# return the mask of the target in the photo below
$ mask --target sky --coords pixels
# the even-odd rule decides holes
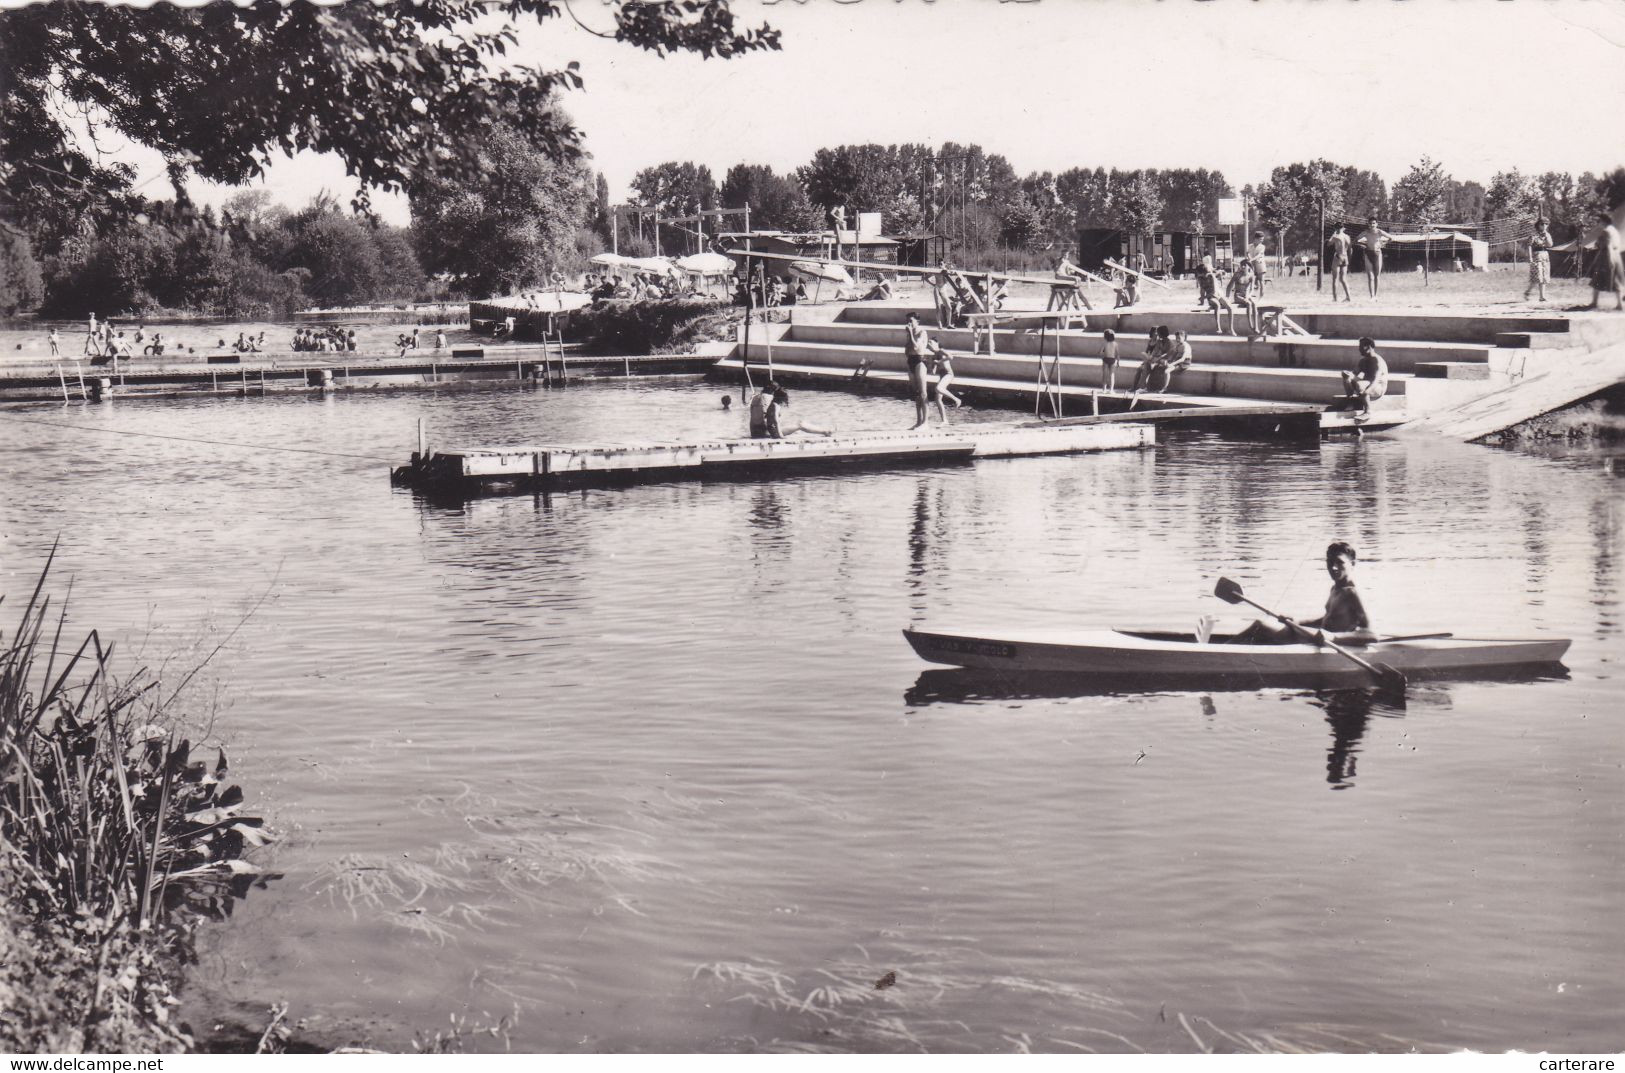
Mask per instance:
[[[625,198],[637,170],[672,159],[708,164],[719,183],[733,163],[761,163],[785,172],[807,162],[819,147],[868,142],[977,143],[1008,158],[1018,173],[1079,167],[1216,167],[1236,186],[1263,181],[1272,166],[1320,157],[1377,171],[1391,184],[1426,154],[1457,178],[1486,182],[1500,170],[1599,172],[1625,163],[1625,4],[1615,0],[1028,0],[778,0],[734,0],[735,15],[748,26],[767,21],[783,32],[783,50],[723,61],[657,56],[591,35],[568,18],[525,27],[513,58],[531,65],[579,61],[587,85],[564,99],[616,201]],[[337,161],[307,155],[274,163],[264,183],[278,201],[297,206],[324,188],[346,197],[354,190]],[[594,30],[613,28],[603,0],[572,0],[575,19]],[[378,209],[395,223],[408,219],[401,199],[379,199]],[[212,189],[193,193],[217,202],[231,191]]]

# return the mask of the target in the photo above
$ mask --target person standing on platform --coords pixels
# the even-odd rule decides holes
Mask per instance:
[[[961,405],[959,398],[952,393],[951,388],[954,377],[952,365],[952,355],[935,340],[927,344],[933,361],[932,373],[936,377],[930,392],[937,406],[940,421],[945,426],[948,422],[945,404],[950,403],[956,408]]]
[[[1545,286],[1550,280],[1550,258],[1549,251],[1553,243],[1547,223],[1543,216],[1535,220],[1534,229],[1529,241],[1530,264],[1528,282],[1523,296],[1526,301],[1530,298],[1531,292],[1538,290],[1539,301],[1546,302]]]
[[[48,337],[50,356],[54,358],[59,357],[59,336],[56,328],[50,329]]]
[[[1611,214],[1605,212],[1599,215],[1604,226],[1596,241],[1596,256],[1592,277],[1593,299],[1588,309],[1600,309],[1600,296],[1605,292],[1615,295],[1618,308],[1625,309],[1625,267],[1621,264],[1622,245],[1621,234],[1613,222]]]
[[[1339,225],[1329,241],[1332,252],[1332,292],[1334,303],[1337,299],[1338,284],[1341,284],[1345,300],[1352,303],[1346,279],[1347,268],[1349,264],[1352,241],[1343,226]]]
[[[926,367],[927,355],[931,340],[922,326],[916,313],[910,312],[907,318],[905,349],[910,395],[915,405],[917,419],[912,429],[923,427],[928,420],[928,400]]]
[[[1383,246],[1395,237],[1379,227],[1377,218],[1373,216],[1369,220],[1367,228],[1361,233],[1358,242],[1365,247],[1365,269],[1368,285],[1368,295],[1372,298],[1377,297],[1383,266]]]
[[[1119,349],[1114,330],[1106,329],[1103,334],[1102,355],[1102,386],[1105,391],[1111,394],[1115,394],[1115,379],[1119,358]]]

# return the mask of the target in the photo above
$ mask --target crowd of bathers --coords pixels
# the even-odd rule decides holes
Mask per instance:
[[[298,352],[354,352],[358,346],[355,329],[344,329],[337,326],[323,329],[309,328],[296,329],[291,342],[291,350]]]

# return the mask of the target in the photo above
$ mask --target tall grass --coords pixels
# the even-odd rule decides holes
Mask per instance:
[[[158,678],[144,667],[123,678],[114,673],[113,650],[94,629],[75,645],[66,639],[66,608],[54,615],[46,588],[48,561],[10,634],[0,633],[0,852],[5,881],[0,887],[0,1003],[0,1042],[31,1050],[48,1043],[73,1049],[179,1049],[191,1045],[190,1034],[170,1017],[173,978],[190,951],[191,931],[200,920],[227,916],[235,899],[266,877],[242,856],[267,840],[261,818],[241,815],[242,790],[225,782],[227,758],[196,759],[172,709],[182,688],[165,693]]]

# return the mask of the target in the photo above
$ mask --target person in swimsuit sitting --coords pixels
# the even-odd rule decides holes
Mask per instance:
[[[775,381],[768,380],[760,390],[749,399],[748,406],[749,435],[753,438],[767,438],[769,434],[766,417],[767,411],[780,387]]]
[[[1225,643],[1238,644],[1283,644],[1308,642],[1318,644],[1327,639],[1341,644],[1364,644],[1375,640],[1376,636],[1354,582],[1353,573],[1357,558],[1356,550],[1345,541],[1331,543],[1326,551],[1326,566],[1333,583],[1322,616],[1301,622],[1283,617],[1281,628],[1257,620]]]
[[[782,388],[776,388],[765,412],[766,438],[781,439],[798,432],[803,432],[828,437],[833,435],[833,429],[829,429],[792,422],[788,419],[787,410],[789,403],[788,393]]]
[[[1359,340],[1358,348],[1360,356],[1354,371],[1342,371],[1344,394],[1342,401],[1347,408],[1354,409],[1363,415],[1369,415],[1372,402],[1383,397],[1386,391],[1389,371],[1385,361],[1375,348],[1374,340],[1368,336]]]

